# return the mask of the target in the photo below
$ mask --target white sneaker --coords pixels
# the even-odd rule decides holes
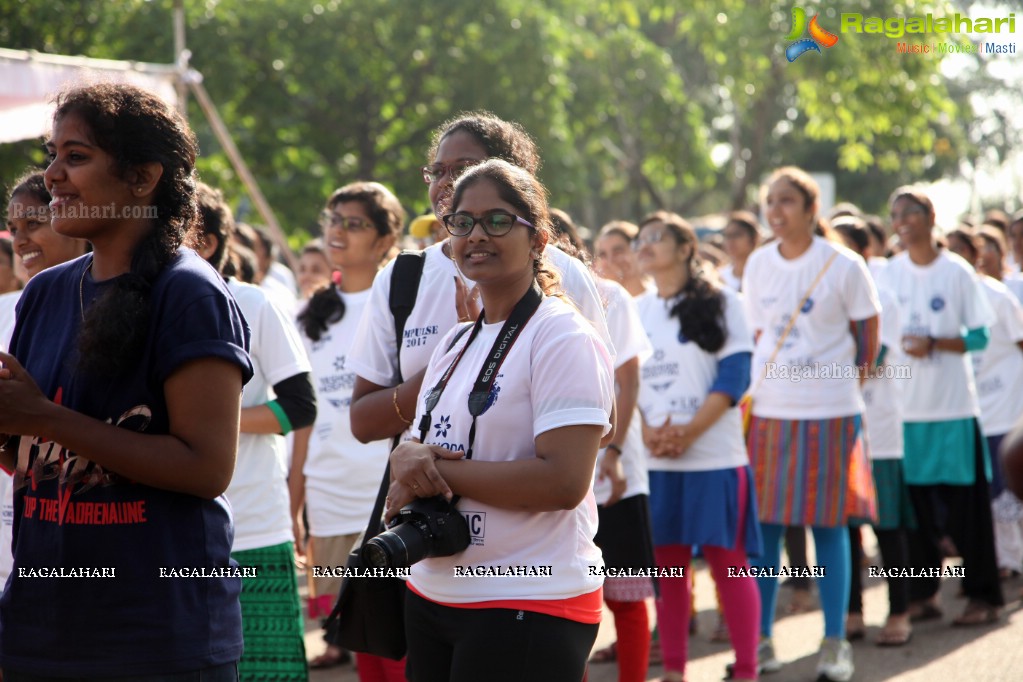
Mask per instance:
[[[765,637],[760,640],[757,651],[758,655],[758,668],[760,673],[771,673],[778,672],[783,666],[782,662],[777,659],[774,648],[772,638]]]
[[[773,645],[773,640],[766,637],[762,637],[758,645],[757,654],[758,661],[757,670],[758,674],[765,674],[777,672],[783,667],[783,663],[776,658]],[[734,679],[734,663],[731,663],[726,666],[726,674],[724,679]]]
[[[847,682],[852,678],[854,671],[851,645],[846,639],[827,638],[822,641],[817,668],[818,682]]]

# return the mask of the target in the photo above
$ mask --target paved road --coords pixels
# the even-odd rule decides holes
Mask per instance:
[[[905,647],[884,650],[871,643],[887,612],[886,590],[881,580],[868,580],[864,596],[865,615],[868,628],[867,640],[854,644],[857,682],[879,682],[885,680],[916,682],[1023,682],[1023,605],[1019,599],[1023,581],[1017,579],[1004,584],[1008,604],[1001,624],[976,628],[954,628],[947,622],[962,609],[963,601],[955,597],[959,580],[947,579],[943,586],[943,605],[946,615],[945,622],[934,621],[916,625],[913,640]],[[776,626],[775,637],[778,656],[788,663],[780,672],[762,677],[763,682],[806,682],[814,679],[816,656],[823,627],[821,611],[817,610],[797,616],[781,616]],[[687,671],[689,682],[715,682],[721,679],[727,663],[734,660],[728,645],[709,643],[708,638],[716,623],[713,583],[705,568],[698,567],[696,577],[699,632],[690,641],[690,660]],[[313,671],[311,682],[356,682],[357,676],[350,664],[327,671]],[[590,665],[589,682],[616,682],[617,672],[614,664]],[[311,657],[323,650],[313,622],[308,624],[307,651]],[[601,626],[596,649],[614,641],[613,625],[609,616]],[[789,596],[788,589],[782,588],[779,597],[779,611]],[[658,680],[661,668],[650,668],[648,680]]]

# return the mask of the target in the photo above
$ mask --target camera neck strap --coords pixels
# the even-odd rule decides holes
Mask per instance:
[[[476,419],[486,408],[492,388],[492,383],[515,341],[525,325],[537,310],[543,299],[543,295],[535,281],[524,296],[520,299],[503,325],[490,351],[489,356],[481,368],[468,399],[468,407],[472,420],[469,435],[468,447],[465,458],[471,459],[476,427]],[[455,369],[467,349],[472,343],[482,328],[485,310],[480,313],[473,327],[468,339],[433,389],[428,393],[425,403],[426,410],[419,424],[420,442],[425,442],[426,436],[432,422],[432,414]]]

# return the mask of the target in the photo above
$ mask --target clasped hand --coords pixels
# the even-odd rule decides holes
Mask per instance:
[[[417,498],[426,498],[441,496],[449,500],[453,497],[452,491],[436,467],[436,461],[440,459],[455,460],[464,458],[464,453],[460,451],[452,451],[439,446],[423,444],[417,440],[410,440],[401,443],[390,453],[391,481],[385,503],[385,522],[390,522],[402,508]]]
[[[687,424],[670,424],[670,417],[666,417],[664,424],[656,427],[648,425],[644,420],[642,427],[642,434],[644,443],[654,458],[680,458],[691,445],[696,436]]]

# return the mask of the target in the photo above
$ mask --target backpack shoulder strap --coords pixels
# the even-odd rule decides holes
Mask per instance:
[[[410,250],[401,252],[396,258],[391,277],[389,299],[389,306],[395,322],[395,333],[399,372],[400,378],[400,356],[403,343],[403,334],[407,320],[415,304],[425,260],[425,251]]]

